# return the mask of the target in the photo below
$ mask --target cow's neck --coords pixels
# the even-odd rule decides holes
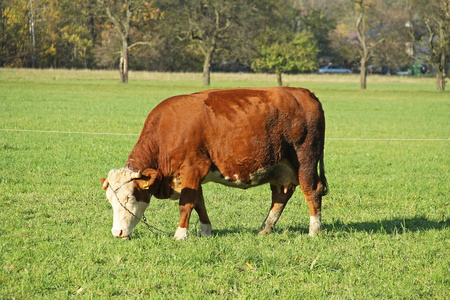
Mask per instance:
[[[130,154],[128,158],[126,166],[134,170],[139,171],[143,171],[148,168],[152,168],[157,169],[156,161],[155,160],[156,154],[148,145],[144,145],[141,141],[138,141],[133,149]]]

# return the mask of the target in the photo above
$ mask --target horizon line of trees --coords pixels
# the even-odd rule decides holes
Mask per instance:
[[[0,4],[0,67],[118,69],[121,82],[128,83],[128,70],[181,71],[203,71],[203,85],[210,85],[210,69],[218,71],[268,72],[276,74],[278,84],[282,86],[282,74],[312,72],[322,65],[331,63],[361,71],[360,89],[366,89],[366,77],[369,65],[384,66],[388,71],[419,62],[425,63],[436,69],[437,89],[444,91],[450,58],[450,3],[446,0],[275,0],[152,0],[3,0]]]

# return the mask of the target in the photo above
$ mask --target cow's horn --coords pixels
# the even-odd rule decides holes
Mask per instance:
[[[142,174],[140,170],[139,171],[132,173],[131,177],[133,178],[131,179],[138,179],[142,177]]]
[[[109,184],[108,179],[107,178],[103,183],[103,186],[102,184],[103,189],[107,190],[106,189],[108,188]]]

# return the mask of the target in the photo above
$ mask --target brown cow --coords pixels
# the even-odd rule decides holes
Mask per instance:
[[[295,189],[299,184],[309,206],[310,214],[309,235],[313,235],[321,230],[321,200],[328,190],[323,165],[323,156],[325,125],[324,115],[320,102],[310,90],[299,88],[254,88],[249,89],[211,90],[193,94],[172,97],[158,104],[148,116],[136,145],[131,152],[124,168],[110,171],[107,179],[102,178],[101,182],[114,211],[114,218],[112,232],[115,237],[127,238],[144,213],[152,195],[158,198],[179,199],[180,221],[174,239],[185,239],[192,209],[197,211],[201,225],[201,236],[211,235],[212,228],[205,206],[201,185],[207,182],[213,182],[244,189],[269,182],[272,192],[272,204],[268,215],[257,233],[262,234],[270,233]]]

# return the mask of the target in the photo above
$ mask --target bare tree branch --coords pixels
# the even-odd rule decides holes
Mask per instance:
[[[135,43],[134,43],[128,46],[128,48],[129,50],[134,47],[140,45],[146,45],[150,46],[151,44],[151,42],[137,42]]]

